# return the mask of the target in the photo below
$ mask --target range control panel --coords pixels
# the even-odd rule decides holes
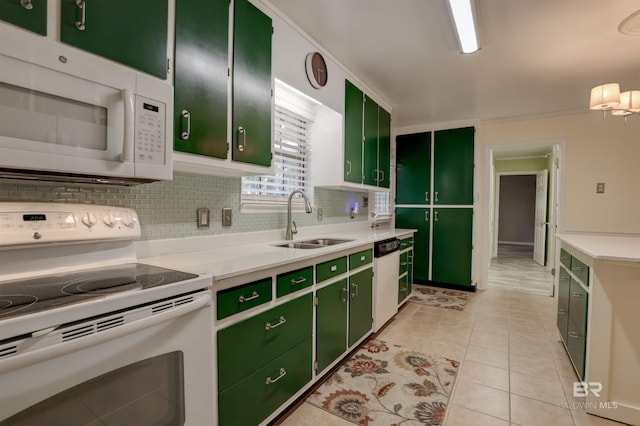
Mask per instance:
[[[92,240],[133,240],[140,237],[141,231],[138,217],[135,210],[123,207],[84,204],[12,202],[0,202],[0,248],[11,246],[50,243],[68,243]]]

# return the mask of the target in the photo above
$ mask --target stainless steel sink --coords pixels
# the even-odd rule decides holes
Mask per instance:
[[[294,242],[285,243],[276,245],[276,247],[292,248],[305,249],[311,249],[320,248],[324,247],[343,243],[352,241],[354,240],[344,239],[322,238],[320,239],[313,239]]]

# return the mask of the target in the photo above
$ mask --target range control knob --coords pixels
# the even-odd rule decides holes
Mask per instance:
[[[134,224],[132,216],[129,213],[125,212],[122,215],[121,222],[122,220],[122,224],[129,228],[132,228]]]
[[[81,220],[83,224],[89,228],[93,227],[97,222],[96,216],[89,212],[87,212],[82,215]]]
[[[113,227],[115,223],[115,220],[112,214],[110,213],[106,213],[103,217],[103,223],[109,227]]]

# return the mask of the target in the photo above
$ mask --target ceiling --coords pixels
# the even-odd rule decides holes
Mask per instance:
[[[482,50],[472,54],[460,55],[445,0],[269,0],[272,4],[305,31],[393,108],[394,128],[469,120],[488,120],[587,111],[590,87],[607,82],[620,82],[621,90],[640,89],[640,36],[627,36],[618,32],[618,25],[628,16],[640,9],[639,0],[475,0]]]

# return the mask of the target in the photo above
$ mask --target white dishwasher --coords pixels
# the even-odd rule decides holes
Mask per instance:
[[[384,241],[376,242],[374,246],[374,275],[375,279],[374,296],[374,306],[373,331],[377,332],[397,313],[398,299],[399,255],[399,247],[400,243],[398,239],[393,238]]]

